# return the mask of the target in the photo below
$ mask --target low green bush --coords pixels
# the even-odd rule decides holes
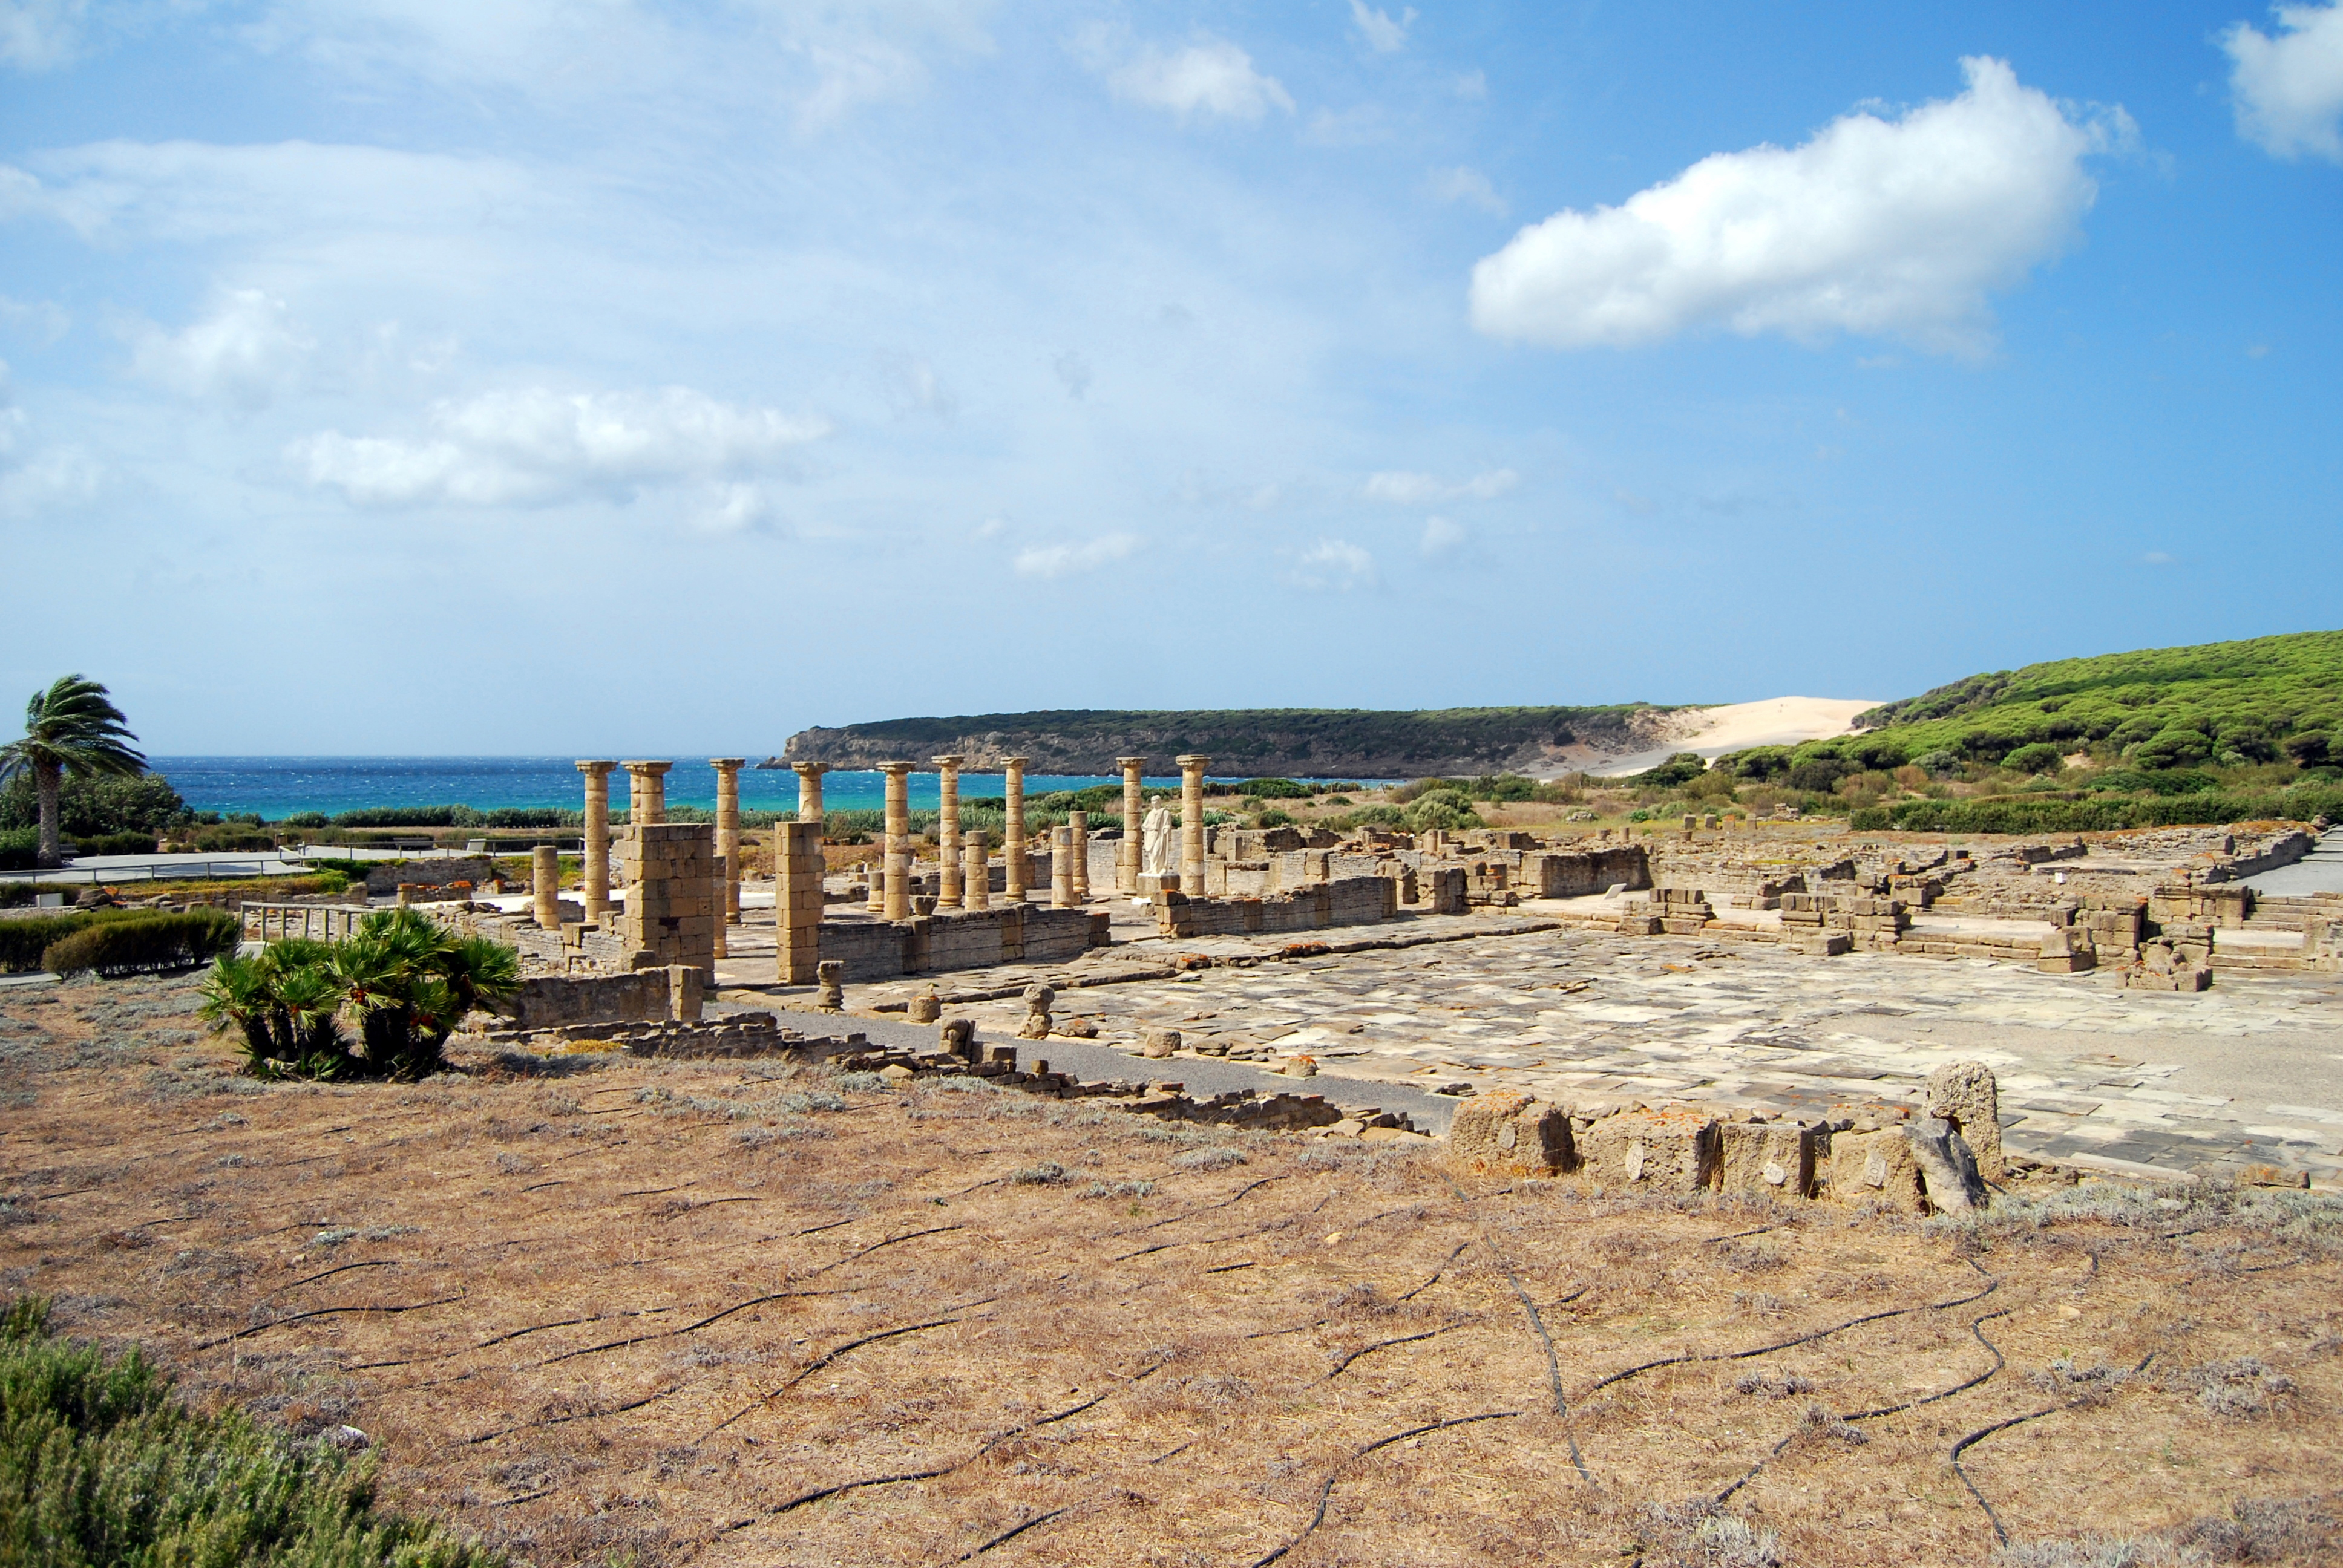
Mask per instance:
[[[292,813],[280,819],[278,826],[291,829],[321,829],[329,826],[329,819],[322,812],[310,811]]]
[[[1242,796],[1262,799],[1307,799],[1314,792],[1309,788],[1292,779],[1281,778],[1257,778],[1245,780],[1238,785],[1235,792]]]
[[[0,972],[10,973],[32,972],[42,969],[41,956],[50,945],[110,916],[118,916],[121,911],[70,911],[52,915],[45,914],[0,920]],[[30,889],[35,884],[16,884]]]
[[[1292,814],[1277,808],[1271,808],[1262,813],[1258,820],[1258,826],[1262,829],[1293,826],[1297,820]]]
[[[2168,826],[2208,825],[2247,820],[2343,819],[2343,789],[2298,788],[2286,791],[2251,794],[2208,790],[2175,796],[2060,798],[2053,796],[1996,797],[1966,800],[1921,800],[1857,812],[1852,826],[1857,830],[2036,834]]]
[[[157,839],[154,834],[132,831],[78,838],[75,841],[76,854],[86,856],[151,854],[156,850]]]
[[[60,974],[91,972],[108,977],[194,967],[235,950],[240,940],[242,922],[237,915],[216,909],[201,909],[182,914],[138,912],[127,918],[102,920],[55,940],[42,952],[41,968]]]
[[[377,1507],[372,1461],[350,1457],[329,1444],[263,1429],[238,1410],[200,1414],[175,1397],[167,1379],[135,1349],[116,1359],[90,1344],[57,1339],[48,1331],[46,1301],[18,1297],[0,1315],[0,1562],[31,1564],[236,1563],[267,1568],[328,1563],[354,1568],[489,1568],[504,1560],[452,1534],[444,1526]]]
[[[38,837],[36,827],[0,830],[0,869],[13,870],[32,869],[36,865]]]
[[[274,849],[276,842],[274,836],[266,830],[245,823],[228,822],[198,829],[193,838],[197,850],[215,852],[229,852]]]

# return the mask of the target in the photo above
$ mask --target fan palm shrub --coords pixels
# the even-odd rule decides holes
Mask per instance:
[[[61,861],[59,792],[64,776],[136,775],[145,771],[145,757],[126,744],[137,738],[127,730],[126,716],[111,703],[106,686],[74,673],[60,678],[28,702],[25,736],[0,749],[0,781],[29,770],[38,797],[36,863],[43,868],[55,868]]]
[[[337,1017],[344,993],[327,967],[330,945],[295,938],[271,944],[253,957],[221,956],[200,988],[199,1016],[219,1031],[236,1030],[244,1038],[248,1069],[260,1077],[292,1076],[326,1080],[342,1075],[350,1064],[350,1052]]]
[[[473,1007],[493,1007],[509,999],[519,987],[518,952],[484,939],[454,937],[412,910],[397,909],[370,914],[352,937],[333,946],[326,968],[343,990],[347,1009],[357,1021],[366,1062],[377,1074],[401,1079],[419,1078],[439,1070],[445,1041]]]

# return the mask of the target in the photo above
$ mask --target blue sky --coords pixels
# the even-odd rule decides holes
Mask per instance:
[[[318,5],[0,0],[0,522],[8,568],[0,692],[79,668],[107,681],[158,753],[770,750],[803,724],[1030,708],[1732,701],[1790,693],[1882,699],[2041,658],[2336,626],[2343,395],[2343,15],[2321,5],[1190,5],[372,0]]]

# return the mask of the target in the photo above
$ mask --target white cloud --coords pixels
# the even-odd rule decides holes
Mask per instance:
[[[1991,341],[1987,291],[2009,286],[2068,245],[2097,194],[2081,159],[2133,134],[2121,109],[2079,124],[2040,91],[2022,86],[2006,62],[1977,56],[1962,61],[1969,86],[1955,99],[1929,103],[1891,122],[1867,111],[1848,114],[1793,150],[1766,146],[1713,156],[1615,207],[1564,211],[1523,230],[1503,249],[1475,265],[1471,289],[1472,318],[1483,334],[1560,347],[1637,345],[1714,323],[1746,337],[1773,330],[1804,340],[1838,332],[1897,334],[1940,351],[1976,352]]]
[[[1430,474],[1404,471],[1386,471],[1372,474],[1360,491],[1364,499],[1402,505],[1416,506],[1460,498],[1493,499],[1512,491],[1519,484],[1520,475],[1508,467],[1483,472],[1460,483],[1447,483]]]
[[[26,72],[45,71],[68,61],[78,48],[81,22],[86,9],[85,0],[0,0],[0,60]]]
[[[2234,63],[2231,79],[2238,133],[2277,156],[2291,158],[2308,153],[2343,163],[2343,134],[2338,134],[2338,122],[2343,122],[2343,3],[2326,5],[2280,5],[2272,7],[2280,27],[2275,35],[2265,35],[2245,22],[2232,25],[2220,41]]]
[[[1149,45],[1131,60],[1108,73],[1108,83],[1115,94],[1127,101],[1170,110],[1182,116],[1213,115],[1257,122],[1271,106],[1294,113],[1294,102],[1279,81],[1256,70],[1247,52],[1228,41],[1207,37],[1192,45],[1168,53]]]
[[[1460,75],[1453,79],[1453,85],[1457,96],[1467,101],[1482,101],[1487,96],[1487,82],[1484,71],[1476,69]]]
[[[1374,558],[1367,549],[1339,538],[1322,537],[1312,548],[1299,555],[1291,578],[1298,587],[1315,591],[1347,591],[1373,585],[1377,579]]]
[[[1427,518],[1420,544],[1421,552],[1425,558],[1437,558],[1452,554],[1463,546],[1467,538],[1467,532],[1462,525],[1451,519],[1435,515]]]
[[[1369,7],[1361,0],[1351,0],[1351,9],[1354,24],[1372,49],[1385,54],[1397,52],[1406,45],[1408,29],[1418,14],[1413,7],[1407,8],[1397,20],[1383,10]]]
[[[132,331],[135,375],[197,401],[230,403],[250,410],[264,407],[300,374],[317,345],[293,319],[284,300],[256,288],[226,292],[210,314],[175,334],[144,322]]]
[[[1088,571],[1131,556],[1144,543],[1139,536],[1127,533],[1112,533],[1077,542],[1032,547],[1021,550],[1013,559],[1013,568],[1019,575],[1046,578],[1056,578]]]
[[[537,387],[488,393],[462,402],[442,401],[429,409],[430,437],[420,439],[319,434],[290,446],[286,456],[311,484],[337,487],[355,504],[386,506],[436,504],[468,506],[539,505],[596,494],[624,501],[649,489],[682,484],[719,485],[772,467],[793,448],[829,434],[827,422],[719,402],[688,387],[669,387],[655,393],[563,393]],[[733,516],[740,527],[762,514],[755,498],[726,488],[719,495],[716,513]]]
[[[1083,398],[1093,379],[1092,371],[1087,361],[1078,351],[1069,350],[1056,357],[1052,363],[1053,371],[1071,398],[1079,401]]]
[[[1468,203],[1498,216],[1504,216],[1508,206],[1495,192],[1485,176],[1467,166],[1434,171],[1426,187],[1434,199],[1446,203]]]

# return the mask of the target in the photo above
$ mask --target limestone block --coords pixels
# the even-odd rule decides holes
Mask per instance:
[[[939,1048],[941,1052],[971,1060],[977,1060],[978,1050],[975,1021],[964,1017],[941,1021],[939,1031]]]
[[[933,990],[919,994],[910,999],[907,1008],[907,1016],[910,1021],[917,1023],[930,1023],[940,1021],[941,1010],[940,1000]]]
[[[669,987],[667,1017],[672,1021],[693,1022],[699,1020],[702,1015],[704,972],[699,967],[689,965],[667,966]]]
[[[1582,1141],[1585,1172],[1606,1185],[1644,1186],[1656,1191],[1687,1192],[1713,1186],[1717,1168],[1717,1123],[1707,1112],[1688,1107],[1667,1107],[1656,1111],[1619,1113],[1593,1122]]]
[[[1939,1211],[1960,1212],[1984,1206],[1987,1196],[1971,1150],[1964,1139],[1943,1118],[1928,1116],[1906,1124],[1902,1130],[1919,1172],[1929,1207]]]
[[[1569,1115],[1564,1110],[1519,1091],[1501,1090],[1472,1097],[1459,1107],[1449,1132],[1451,1161],[1471,1174],[1506,1177],[1550,1177],[1565,1172],[1577,1163]]]
[[[1181,1031],[1171,1029],[1149,1029],[1143,1032],[1141,1041],[1143,1056],[1153,1059],[1170,1058],[1180,1048],[1182,1041]]]
[[[816,964],[816,972],[819,988],[817,1006],[822,1011],[842,1010],[844,963],[840,960],[823,960]]]
[[[1931,1071],[1926,1080],[1925,1108],[1926,1115],[1945,1120],[1965,1141],[1980,1175],[1987,1181],[2000,1181],[2006,1171],[1998,1117],[1997,1083],[1993,1072],[1981,1062],[1949,1062]]]
[[[1835,1131],[1830,1139],[1828,1194],[1835,1201],[1848,1204],[1879,1203],[1906,1213],[1925,1212],[1919,1170],[1911,1146],[1900,1126]]]
[[[1728,1121],[1719,1127],[1721,1187],[1724,1191],[1755,1196],[1805,1197],[1813,1195],[1817,1138],[1813,1129],[1790,1121],[1749,1122]]]

